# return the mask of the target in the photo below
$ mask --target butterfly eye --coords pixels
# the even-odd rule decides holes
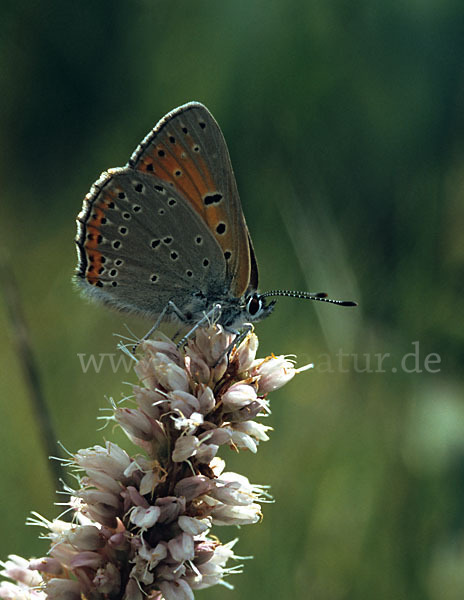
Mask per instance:
[[[261,297],[254,293],[249,299],[246,306],[248,312],[250,316],[255,317],[259,316],[263,310],[264,306],[264,301]]]

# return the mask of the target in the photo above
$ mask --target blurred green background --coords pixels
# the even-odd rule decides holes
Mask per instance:
[[[246,598],[455,600],[464,596],[464,389],[461,371],[464,354],[463,284],[464,280],[464,6],[461,0],[371,1],[312,0],[144,1],[15,2],[3,0],[0,6],[0,243],[9,251],[45,396],[59,440],[71,451],[122,436],[117,432],[97,431],[99,410],[128,392],[132,374],[113,373],[108,363],[99,372],[82,372],[77,354],[114,353],[117,333],[126,334],[125,323],[142,336],[150,324],[88,303],[73,290],[75,217],[92,182],[106,168],[124,165],[139,141],[167,111],[191,99],[206,103],[220,124],[228,142],[245,213],[260,262],[261,289],[285,288],[327,291],[333,297],[359,300],[358,309],[347,309],[281,298],[272,318],[258,325],[261,354],[296,353],[300,364],[315,362],[315,367],[272,396],[274,433],[258,454],[223,452],[231,468],[247,474],[252,481],[271,485],[277,503],[264,506],[264,522],[241,530],[237,553],[256,557],[245,565],[245,574],[230,579],[235,591],[219,588],[198,592],[198,598],[239,600]],[[41,555],[47,547],[24,522],[32,509],[50,518],[58,513],[47,461],[14,345],[5,304],[0,297],[1,525],[0,554]],[[231,539],[238,532],[218,529],[220,539]],[[376,355],[389,353],[380,370]],[[429,354],[438,354],[441,362],[427,363]]]

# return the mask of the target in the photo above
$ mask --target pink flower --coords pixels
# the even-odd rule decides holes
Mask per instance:
[[[114,598],[125,600],[193,600],[193,591],[221,583],[233,570],[227,567],[228,560],[236,558],[232,549],[235,541],[224,544],[211,534],[212,526],[253,524],[261,519],[261,502],[268,497],[263,487],[252,484],[242,475],[225,470],[225,461],[216,455],[227,445],[236,450],[257,451],[259,443],[267,441],[270,428],[258,420],[269,413],[269,402],[263,396],[292,378],[297,372],[292,362],[281,356],[256,361],[257,337],[250,333],[237,348],[230,347],[235,336],[213,326],[198,330],[184,352],[163,335],[140,344],[135,370],[141,380],[134,387],[133,405],[114,407],[113,418],[138,448],[133,455],[113,443],[81,450],[72,457],[80,485],[68,502],[75,515],[73,524],[59,520],[49,521],[36,515],[32,522],[46,528],[50,542],[49,557],[30,561],[13,556],[4,564],[3,575],[15,581],[0,583],[0,597],[12,600],[70,600]]]
[[[284,355],[269,357],[262,361],[255,361],[255,369],[251,372],[258,377],[258,390],[259,394],[266,394],[280,388],[291,380],[297,373],[312,367],[314,365],[308,365],[298,370],[294,368],[294,363],[286,358]]]

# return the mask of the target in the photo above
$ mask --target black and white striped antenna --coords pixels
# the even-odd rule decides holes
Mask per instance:
[[[273,290],[260,294],[260,297],[272,297],[283,296],[295,298],[299,298],[318,301],[325,302],[338,305],[340,306],[351,307],[357,306],[357,303],[352,301],[337,300],[329,298],[327,294],[323,292],[313,293],[299,291],[285,290]]]

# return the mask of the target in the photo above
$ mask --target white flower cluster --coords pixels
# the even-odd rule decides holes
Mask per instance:
[[[114,408],[114,418],[143,453],[132,456],[113,443],[78,451],[72,461],[80,474],[80,487],[70,499],[76,517],[73,524],[58,520],[50,522],[39,517],[36,523],[46,527],[51,544],[47,557],[28,561],[14,555],[4,565],[3,575],[15,581],[0,583],[0,599],[98,600],[111,599],[134,600],[193,600],[193,591],[224,582],[225,575],[240,571],[240,566],[226,567],[227,560],[236,558],[232,549],[235,541],[225,544],[209,535],[212,525],[242,525],[256,523],[261,517],[260,503],[265,497],[264,489],[250,483],[246,477],[225,470],[225,462],[216,455],[223,445],[256,452],[259,442],[268,440],[268,427],[254,419],[270,413],[266,393],[283,386],[296,372],[292,362],[281,356],[256,359],[257,337],[251,333],[228,357],[225,353],[233,338],[218,326],[199,330],[183,352],[167,338],[143,342],[140,347],[142,356],[134,368],[141,383],[134,387],[135,408]]]

